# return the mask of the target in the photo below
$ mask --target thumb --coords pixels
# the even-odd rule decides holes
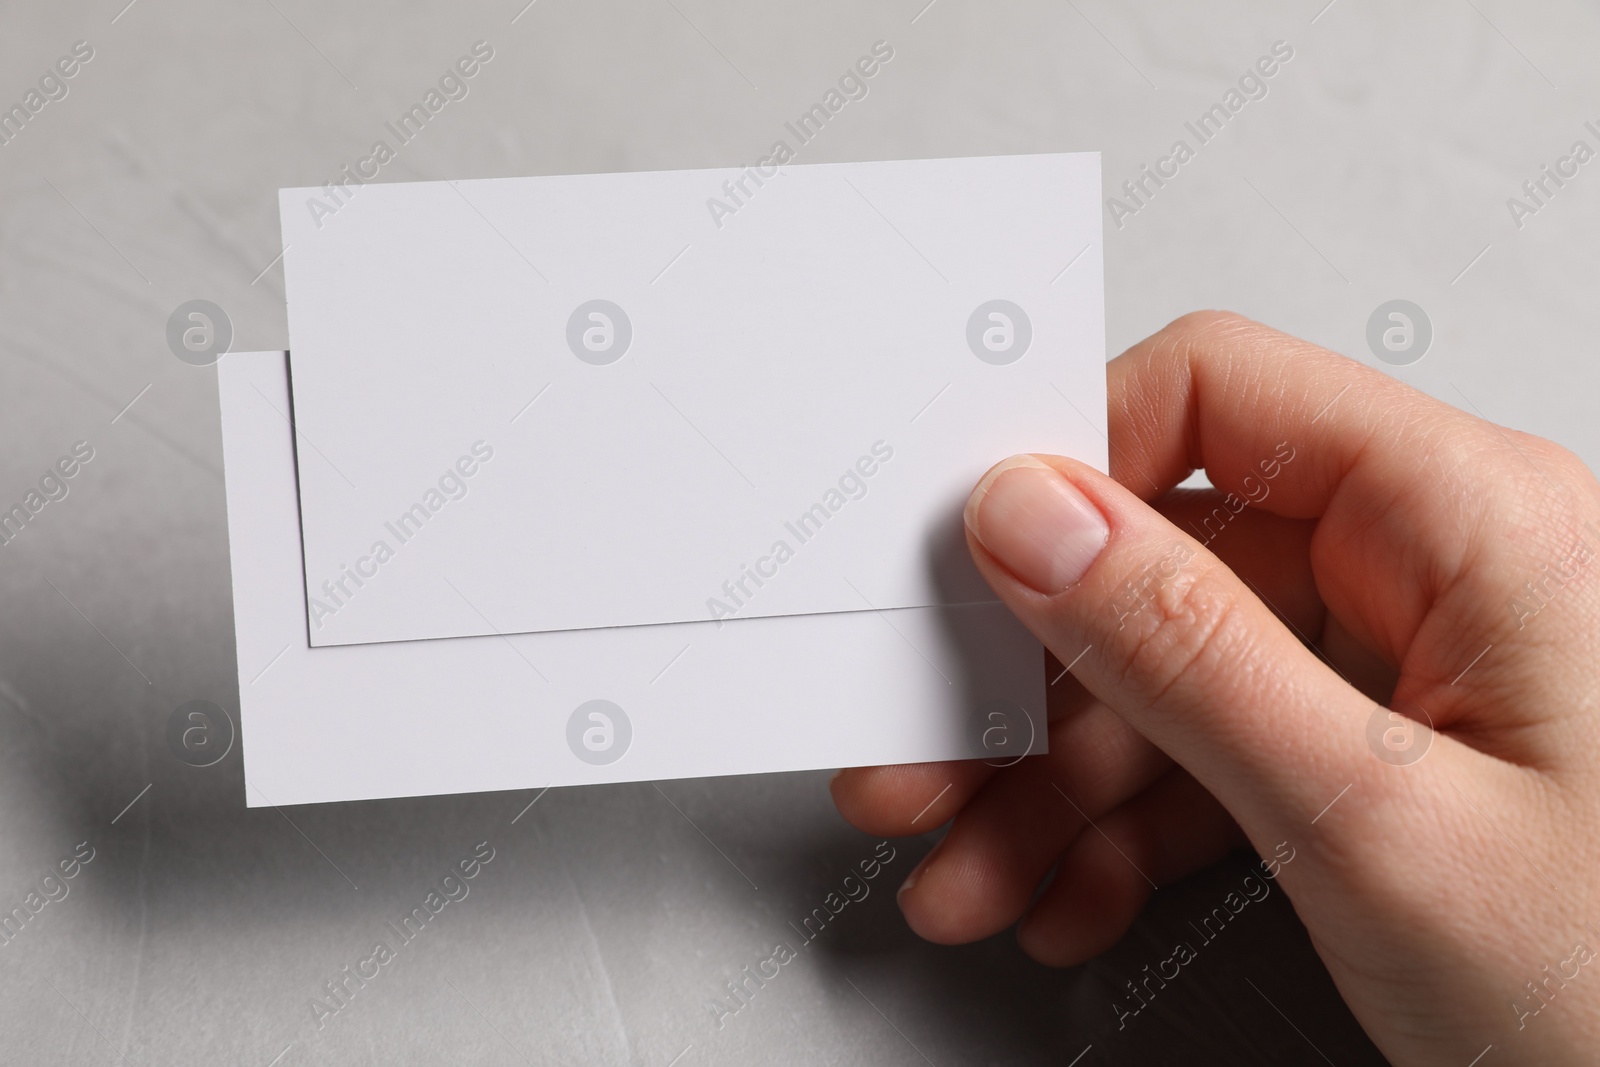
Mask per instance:
[[[1366,724],[1378,706],[1351,687],[1303,645],[1223,562],[1121,485],[1081,463],[1059,457],[1016,456],[990,469],[974,490],[964,512],[969,544],[978,567],[1000,598],[1089,690],[1185,768],[1223,802],[1253,840],[1266,840],[1286,817],[1311,819],[1338,792],[1378,763],[1365,746]]]

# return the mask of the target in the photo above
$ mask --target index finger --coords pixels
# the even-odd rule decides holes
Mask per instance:
[[[1593,478],[1576,458],[1550,442],[1499,428],[1349,358],[1231,313],[1199,312],[1180,318],[1112,362],[1107,369],[1112,476],[1149,500],[1203,467],[1214,487],[1232,495],[1231,504],[1197,530],[1203,543],[1247,506],[1289,518],[1318,520],[1309,551],[1313,580],[1326,605],[1367,646],[1396,665],[1405,659],[1432,609],[1445,604],[1453,626],[1430,637],[1424,656],[1411,663],[1427,683],[1440,671],[1446,683],[1488,643],[1512,644],[1505,603],[1528,575],[1572,547],[1593,490]]]
[[[1432,421],[1450,408],[1388,376],[1321,347],[1228,312],[1205,311],[1184,315],[1108,364],[1108,398],[1112,477],[1148,499],[1162,494],[1202,468],[1216,489],[1259,496],[1255,485],[1278,464],[1297,463],[1296,476],[1253,505],[1293,519],[1322,516],[1335,489],[1363,463],[1365,479],[1413,481],[1418,475],[1416,463],[1395,464],[1397,453],[1416,455],[1414,433],[1418,421]]]

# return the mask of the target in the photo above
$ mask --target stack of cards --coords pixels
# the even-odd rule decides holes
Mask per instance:
[[[1052,452],[1107,466],[1098,155],[1055,155],[288,189],[281,193],[291,353],[230,353],[219,366],[248,803],[266,805],[966,758],[1008,762],[1045,746],[1043,653],[979,579],[965,548],[960,508],[986,467],[1015,452]]]

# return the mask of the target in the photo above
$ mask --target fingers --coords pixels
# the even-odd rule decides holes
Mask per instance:
[[[990,781],[960,812],[947,835],[907,880],[900,894],[900,907],[919,935],[940,943],[961,943],[985,937],[1011,925],[1020,917],[1045,874],[1085,826],[1085,817],[1096,818],[1138,792],[1172,766],[1169,760],[1102,704],[1052,726],[1050,755],[1027,759]]]
[[[1032,958],[1051,967],[1083,963],[1111,947],[1122,937],[1155,889],[1210,865],[1244,841],[1228,813],[1188,774],[1175,770],[1141,795],[1096,821],[1096,826],[1081,834],[1059,864],[1054,880],[1031,909],[1018,930],[1019,943]]]
[[[971,760],[846,769],[839,772],[829,785],[833,800],[841,815],[856,828],[878,837],[901,837],[931,831],[949,821],[996,772],[995,767],[983,761]]]
[[[1330,606],[1348,611],[1354,634],[1398,664],[1427,611],[1434,560],[1453,573],[1464,541],[1438,490],[1442,480],[1422,458],[1440,454],[1449,438],[1480,432],[1469,425],[1475,421],[1387,376],[1311,344],[1232,314],[1204,312],[1182,317],[1129,350],[1108,366],[1108,413],[1113,477],[1150,500],[1198,469],[1235,504],[1291,518],[1326,517],[1340,489],[1347,506],[1335,509],[1323,540],[1347,548],[1355,540],[1370,542],[1367,581],[1333,591]],[[1432,530],[1408,538],[1390,524],[1371,524],[1371,516],[1413,513]]]
[[[1120,485],[1083,464],[1060,458],[1014,457],[986,473],[967,505],[966,522],[975,562],[997,594],[1059,658],[1090,648],[1073,671],[1091,691],[1208,786],[1254,836],[1268,837],[1286,814],[1314,815],[1329,797],[1374,765],[1363,732],[1374,705],[1315,657],[1223,562]]]
[[[1311,563],[1311,544],[1316,525],[1313,520],[1287,518],[1246,506],[1244,501],[1215,489],[1189,490],[1176,489],[1151,502],[1153,507],[1172,524],[1193,536],[1232,570],[1307,643],[1321,640],[1326,614]]]
[[[1107,371],[1112,474],[1144,499],[1154,499],[1198,467],[1239,506],[1293,518],[1320,519],[1310,552],[1321,597],[1358,645],[1407,668],[1394,699],[1423,706],[1441,723],[1462,719],[1464,730],[1492,738],[1494,725],[1474,715],[1478,693],[1452,684],[1470,664],[1484,689],[1532,691],[1543,704],[1571,686],[1579,670],[1527,669],[1542,637],[1526,625],[1562,589],[1564,624],[1600,634],[1600,585],[1579,571],[1600,549],[1600,486],[1576,458],[1548,442],[1497,427],[1351,360],[1234,315],[1206,311],[1179,319],[1112,362]],[[1533,754],[1515,723],[1498,754],[1508,758]],[[1496,655],[1480,663],[1475,657],[1493,645]]]
[[[1216,489],[1190,490],[1178,489],[1152,502],[1157,511],[1179,528],[1192,534],[1234,572],[1303,642],[1315,645],[1324,659],[1346,680],[1374,701],[1387,702],[1394,691],[1398,663],[1386,661],[1354,637],[1336,617],[1329,615],[1321,598],[1311,560],[1311,542],[1317,526],[1314,520],[1289,519],[1246,506]]]
[[[1182,317],[1130,349],[1108,366],[1108,399],[1113,477],[1149,500],[1203,467],[1214,487],[1250,501],[1254,507],[1289,517],[1313,518],[1324,514],[1336,490],[1352,475],[1382,488],[1386,495],[1431,490],[1417,456],[1426,436],[1447,433],[1475,420],[1385,375],[1309,343],[1229,313],[1201,312]],[[1280,479],[1281,470],[1292,465],[1296,478]]]
[[[1157,502],[1158,509],[1180,527],[1211,537],[1207,543],[1308,642],[1321,639],[1325,616],[1308,560],[1311,524],[1248,509],[1234,515],[1218,490],[1175,490]],[[851,824],[867,833],[889,837],[925,833],[948,822],[998,772],[985,761],[964,761],[845,769],[829,785],[839,811]],[[1082,650],[1068,650],[1064,661],[1047,652],[1044,678],[1048,713],[1051,723],[1078,713],[1097,702],[1064,667]],[[1064,743],[1053,729],[1050,752],[1062,753]],[[1219,508],[1228,518],[1218,518]]]

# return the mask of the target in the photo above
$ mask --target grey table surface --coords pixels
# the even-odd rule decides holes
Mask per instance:
[[[0,152],[0,500],[19,498],[74,441],[90,441],[96,457],[0,556],[0,911],[16,907],[82,841],[95,857],[0,953],[0,1062],[29,1064],[668,1063],[672,1064],[1381,1063],[1340,1001],[1282,894],[1251,910],[1122,1031],[1114,1025],[1117,990],[1243,876],[1245,857],[1163,890],[1121,946],[1089,967],[1053,972],[1027,961],[1008,934],[959,949],[920,944],[901,923],[891,891],[936,837],[898,841],[887,875],[732,1016],[708,1010],[743,967],[760,961],[875,844],[833,813],[822,773],[663,783],[523,793],[245,810],[239,751],[206,769],[179,762],[165,742],[168,716],[191,698],[237,708],[215,370],[183,365],[166,349],[165,320],[180,302],[205,297],[227,309],[239,351],[287,346],[275,191],[322,183],[358,157],[476,40],[491,42],[495,59],[384,171],[384,181],[737,165],[752,162],[876,40],[891,42],[896,57],[799,157],[808,162],[1100,149],[1109,193],[1157,159],[1278,40],[1295,55],[1211,143],[1106,236],[1108,338],[1112,353],[1192,307],[1229,306],[1379,366],[1365,339],[1369,314],[1399,297],[1425,308],[1435,334],[1426,358],[1388,371],[1445,400],[1599,458],[1592,331],[1600,242],[1600,163],[1591,163],[1519,220],[1506,202],[1600,123],[1600,13],[1592,3],[1473,0],[1142,3],[939,0],[737,4],[727,0],[482,0],[321,5],[308,0],[0,2],[0,105],[19,101],[78,40],[94,55]],[[311,1002],[481,840],[496,850],[470,891],[335,1015],[318,1019]],[[472,708],[440,708],[435,730],[473,730]]]

